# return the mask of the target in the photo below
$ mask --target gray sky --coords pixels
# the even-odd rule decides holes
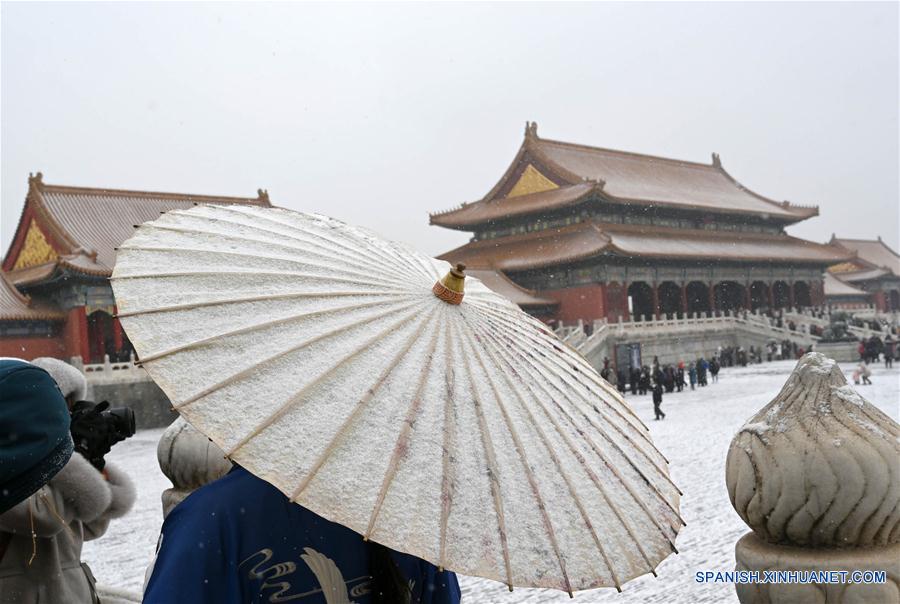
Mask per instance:
[[[882,237],[897,249],[899,227],[898,154],[898,3],[709,4],[253,4],[2,4],[2,81],[0,125],[2,160],[2,248],[8,247],[25,196],[28,172],[42,170],[48,183],[251,196],[262,186],[280,206],[331,214],[436,254],[464,242],[469,235],[428,226],[426,214],[482,197],[503,173],[521,142],[525,120],[536,120],[544,137],[707,162],[713,150],[721,154],[724,167],[745,185],[774,199],[820,205],[821,216],[789,230],[795,235],[825,241],[833,231],[848,237]]]

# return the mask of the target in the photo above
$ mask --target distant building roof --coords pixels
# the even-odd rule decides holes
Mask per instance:
[[[855,268],[866,269],[884,269],[896,276],[900,276],[900,256],[879,238],[873,240],[841,238],[832,235],[831,244],[838,245],[847,250],[855,253],[856,257],[864,261],[868,266],[863,265]],[[854,280],[860,280],[882,276],[884,272],[878,273],[874,271],[864,271],[854,276]],[[843,273],[845,271],[834,271]],[[863,273],[872,273],[867,275]]]
[[[34,303],[29,297],[20,293],[9,279],[5,273],[0,272],[0,321],[33,321],[37,320],[54,321],[64,320],[65,316],[60,310]]]
[[[88,275],[109,276],[115,263],[115,249],[134,232],[134,226],[159,217],[161,213],[171,210],[188,208],[200,203],[221,204],[244,204],[270,207],[267,192],[259,190],[256,198],[245,198],[78,187],[44,184],[41,173],[29,177],[29,190],[16,233],[3,262],[3,270],[9,271],[11,280],[20,285],[47,277],[60,267]]]
[[[870,294],[863,290],[857,288],[843,281],[839,278],[828,272],[824,273],[824,293],[826,297],[846,297],[851,296],[863,298],[867,298]]]
[[[486,222],[534,212],[546,211],[582,202],[594,192],[604,201],[647,206],[651,205],[773,218],[785,223],[796,222],[818,214],[818,208],[798,206],[766,198],[741,185],[724,170],[716,153],[711,165],[544,139],[537,137],[536,124],[528,124],[524,141],[514,161],[494,188],[481,200],[452,210],[430,215],[431,224],[464,230]]]
[[[466,271],[467,275],[475,277],[491,290],[523,308],[530,308],[559,305],[554,299],[540,297],[534,292],[518,285],[512,281],[501,272],[496,270],[475,269]]]
[[[773,235],[743,232],[695,230],[661,227],[601,223],[588,221],[566,227],[496,238],[477,240],[440,255],[442,259],[452,262],[463,262],[472,268],[491,268],[506,271],[526,270],[574,262],[604,254],[626,256],[694,260],[759,261],[779,261],[828,265],[845,259],[848,254],[839,248],[798,239],[784,234]]]

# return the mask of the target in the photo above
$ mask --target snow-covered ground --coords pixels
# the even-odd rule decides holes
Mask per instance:
[[[700,570],[730,570],[734,568],[734,543],[748,530],[732,509],[725,486],[724,467],[729,442],[745,420],[777,394],[795,363],[789,361],[722,370],[718,383],[692,392],[666,394],[662,407],[668,415],[664,421],[654,422],[650,396],[625,397],[649,426],[655,443],[670,460],[672,477],[684,492],[680,511],[688,524],[680,533],[677,542],[680,554],[672,555],[658,567],[658,579],[648,575],[627,583],[621,595],[610,589],[577,593],[575,602],[663,602],[668,603],[737,602],[733,587],[726,584],[695,584],[694,573]],[[85,544],[84,557],[101,583],[140,592],[144,569],[152,557],[162,520],[160,493],[171,485],[161,473],[156,460],[156,444],[163,430],[144,431],[114,448],[108,459],[130,472],[138,486],[139,497],[133,513],[112,525],[104,538]],[[545,603],[570,601],[567,595],[554,590],[518,589],[510,593],[503,584],[471,577],[460,577],[465,602],[490,603]],[[873,367],[873,385],[858,387],[859,393],[896,420],[900,414],[900,368],[888,370],[879,365]],[[848,379],[852,366],[843,366]]]

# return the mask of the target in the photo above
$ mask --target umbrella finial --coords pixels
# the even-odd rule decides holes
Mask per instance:
[[[457,305],[461,303],[464,297],[465,267],[464,263],[457,263],[442,279],[434,284],[432,290],[436,297],[447,303]]]

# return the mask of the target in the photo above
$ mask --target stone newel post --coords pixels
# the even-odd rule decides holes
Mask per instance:
[[[900,604],[900,426],[851,389],[838,365],[820,353],[809,353],[801,359],[779,395],[746,423],[732,441],[727,457],[726,482],[733,507],[752,530],[736,544],[737,570],[762,571],[885,571],[885,584],[809,583],[737,584],[737,594],[742,604],[780,602],[857,603]]]

